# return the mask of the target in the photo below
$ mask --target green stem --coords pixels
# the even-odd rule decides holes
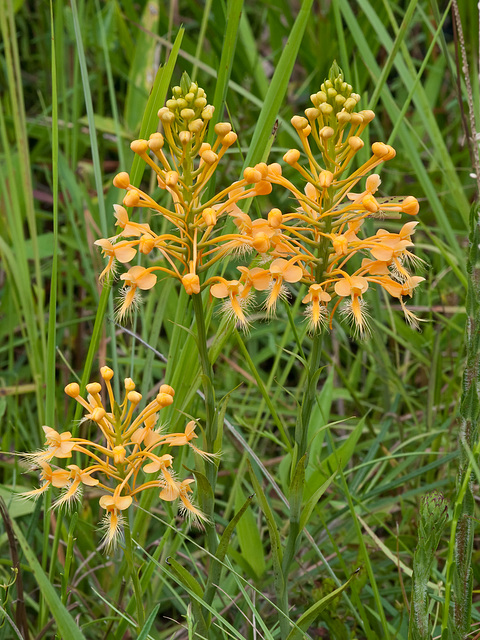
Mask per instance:
[[[142,598],[142,591],[138,575],[135,566],[132,540],[129,519],[127,515],[124,524],[125,547],[124,552],[133,586],[135,600],[137,613],[137,621],[138,631],[143,628],[145,621],[145,615]]]
[[[312,348],[309,358],[307,380],[306,388],[304,394],[301,411],[298,417],[295,430],[295,441],[298,447],[297,460],[301,459],[305,454],[307,450],[308,428],[312,411],[316,397],[316,387],[319,374],[323,342],[323,333],[317,332],[314,336],[312,342]]]
[[[213,368],[208,354],[207,339],[204,310],[201,294],[193,294],[192,299],[197,328],[197,345],[202,371],[202,379],[205,398],[206,424],[205,428],[206,440],[206,451],[210,453],[215,452],[218,429],[216,412]],[[206,514],[211,522],[206,527],[206,539],[208,551],[214,555],[217,548],[217,539],[214,524],[214,496],[217,473],[217,465],[213,462],[205,462],[205,475],[210,485],[212,494],[211,499],[206,499],[201,506],[208,505]]]
[[[215,398],[213,382],[213,368],[210,361],[208,352],[204,310],[201,294],[193,294],[192,299],[197,328],[197,344],[201,365],[203,377],[203,386],[205,397],[206,421],[206,443],[208,452],[213,452],[213,449],[217,435],[217,426],[215,416]],[[211,488],[214,489],[214,481]],[[213,464],[209,466],[213,469]]]

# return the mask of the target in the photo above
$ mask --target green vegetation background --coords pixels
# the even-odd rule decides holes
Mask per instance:
[[[275,162],[297,141],[288,119],[306,108],[335,58],[362,99],[361,108],[373,108],[377,115],[369,129],[370,143],[379,139],[395,146],[398,155],[382,171],[382,193],[417,197],[421,205],[415,252],[426,261],[425,278],[411,306],[426,321],[417,334],[404,324],[402,313],[386,299],[370,297],[374,333],[368,341],[353,343],[344,327],[336,325],[326,341],[317,420],[336,424],[316,437],[311,456],[317,466],[354,431],[362,415],[367,418],[354,450],[345,452],[345,477],[355,508],[353,518],[342,481],[336,480],[318,505],[300,552],[299,565],[291,592],[294,619],[361,567],[360,575],[348,586],[356,605],[347,597],[337,599],[311,628],[309,637],[385,638],[380,619],[385,615],[391,637],[407,638],[411,559],[417,542],[418,502],[427,491],[440,489],[449,501],[454,496],[458,449],[457,411],[464,360],[465,298],[469,211],[476,185],[465,130],[466,92],[455,43],[451,7],[433,1],[339,0],[312,3],[303,33],[294,32],[290,44],[299,46],[291,77],[283,77],[284,95],[267,91],[303,3],[281,0],[147,2],[53,1],[53,24],[48,3],[0,0],[0,217],[0,411],[1,423],[0,492],[33,553],[21,562],[31,636],[52,637],[63,611],[49,596],[34,561],[36,557],[87,638],[103,638],[113,615],[115,626],[126,601],[117,598],[114,560],[98,553],[97,504],[84,499],[73,535],[76,539],[67,585],[64,563],[70,516],[56,526],[57,515],[33,504],[12,501],[12,492],[36,486],[37,478],[21,465],[15,453],[42,446],[42,424],[66,430],[74,418],[74,403],[63,395],[64,384],[83,376],[85,367],[109,363],[121,377],[132,376],[144,393],[164,380],[178,391],[181,411],[198,416],[203,410],[194,393],[199,385],[196,354],[184,349],[191,313],[177,284],[165,280],[149,293],[132,325],[115,325],[112,301],[101,295],[98,277],[104,263],[92,241],[114,234],[112,205],[123,197],[111,184],[115,173],[133,167],[129,142],[139,135],[150,90],[159,65],[166,62],[182,24],[184,31],[173,72],[158,76],[158,97],[186,71],[203,87],[239,136],[239,147],[231,150],[216,181],[219,188],[238,178],[253,139],[255,162],[259,161],[272,132],[259,130],[260,113],[279,125],[268,157]],[[248,449],[227,430],[217,492],[219,531],[252,491],[245,463],[252,449],[264,466],[264,481],[282,528],[284,505],[265,479],[267,470],[285,494],[289,472],[276,426],[259,390],[259,377],[284,427],[292,429],[305,374],[286,312],[281,308],[275,321],[267,323],[259,316],[245,341],[254,370],[234,338],[214,342],[217,398],[230,393],[226,419],[248,444]],[[218,614],[218,637],[277,637],[268,536],[258,505],[254,500],[228,550],[232,571],[226,574],[214,606]],[[155,519],[141,543],[150,554],[161,545],[145,595],[146,612],[155,611],[149,632],[153,638],[190,637],[177,624],[190,625],[188,599],[163,560],[171,554],[201,581],[205,561],[198,532],[189,541],[161,524],[166,514],[154,504]],[[474,3],[464,0],[459,3],[478,118],[478,13]],[[11,582],[11,557],[6,532],[0,535],[0,584]],[[259,214],[272,206],[288,209],[289,200],[275,190],[256,205]],[[15,587],[0,588],[0,609],[13,619]],[[432,582],[441,581],[448,536],[441,543]],[[299,333],[305,332],[297,291],[291,299]],[[0,628],[0,639],[17,637],[7,618]],[[184,424],[184,414],[170,412],[171,429]],[[376,580],[375,589],[363,570],[369,561]],[[209,327],[212,339],[221,321],[214,313]],[[105,311],[104,329],[94,324],[98,309]],[[98,338],[98,351],[89,350],[92,334]],[[270,635],[255,635],[264,620]],[[474,585],[480,577],[474,550]],[[155,190],[147,171],[143,185]],[[56,55],[52,66],[52,25]],[[244,585],[239,573],[259,591]],[[475,605],[472,619],[480,621]]]

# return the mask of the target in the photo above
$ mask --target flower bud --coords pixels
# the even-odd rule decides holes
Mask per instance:
[[[305,114],[307,118],[311,121],[316,119],[319,117],[320,113],[319,109],[315,108],[309,108],[305,109]]]
[[[247,167],[244,172],[243,176],[246,182],[250,184],[252,183],[256,183],[262,180],[262,176],[261,172],[251,167]]]
[[[268,167],[266,163],[262,162],[255,165],[254,169],[260,173],[262,177],[262,179],[266,179],[268,175]]]
[[[180,131],[178,135],[181,145],[185,147],[191,141],[192,135],[190,131]]]
[[[133,207],[137,206],[140,200],[140,197],[137,191],[131,190],[129,190],[125,196],[123,200],[123,204],[127,207]]]
[[[156,402],[161,406],[159,407],[163,408],[172,404],[173,402],[173,397],[169,394],[160,392],[156,397]]]
[[[213,116],[214,111],[214,107],[211,105],[207,105],[203,110],[201,116],[203,120],[210,120]]]
[[[304,130],[303,129],[308,126],[308,121],[306,118],[296,115],[291,118],[291,123],[294,128],[298,131]]]
[[[325,140],[331,138],[335,133],[334,129],[333,128],[328,126],[324,126],[319,132],[319,136],[323,139]]]
[[[333,107],[329,104],[326,102],[319,104],[319,108],[323,115],[326,116],[330,115],[333,111]]]
[[[142,395],[136,391],[129,391],[127,395],[127,399],[134,405],[138,405],[142,398]]]
[[[205,150],[201,155],[202,160],[206,163],[206,164],[211,165],[215,164],[218,160],[218,155],[214,152],[210,150]]]
[[[185,109],[188,105],[187,101],[183,98],[178,98],[176,101],[176,108],[181,111],[181,110]],[[168,101],[166,102],[167,106],[168,106]]]
[[[388,161],[392,159],[396,156],[396,152],[394,148],[389,145],[386,145],[388,149],[388,153],[387,154],[384,158],[384,161]]]
[[[344,103],[344,109],[346,109],[348,111],[353,111],[353,110],[356,106],[357,103],[355,99],[351,97],[350,97],[346,99]]]
[[[238,136],[235,132],[232,131],[225,135],[221,141],[222,146],[227,147],[229,147],[233,145],[236,141]]]
[[[331,185],[333,181],[333,173],[327,170],[322,170],[319,175],[319,179],[318,181],[321,188],[329,188]]]
[[[133,152],[139,155],[145,154],[148,148],[148,144],[147,140],[139,139],[140,140],[135,140],[131,142],[130,147]]]
[[[124,386],[127,393],[134,390],[136,385],[135,385],[134,381],[130,378],[125,378],[124,382]]]
[[[155,245],[155,239],[150,236],[146,235],[142,235],[139,242],[138,249],[142,254],[146,255],[150,253],[153,249]]]
[[[163,108],[158,111],[158,116],[162,123],[167,124],[172,123],[175,119],[175,114],[173,113],[168,109]]]
[[[160,393],[162,393],[170,395],[173,397],[174,397],[175,393],[174,389],[169,385],[165,384],[164,384],[160,386]]]
[[[319,103],[325,103],[327,100],[327,96],[325,92],[326,91],[320,91],[316,93],[316,98]],[[312,101],[313,103],[313,98]]]
[[[364,120],[363,116],[359,113],[354,112],[352,113],[351,114],[351,121],[352,125],[357,126],[363,124]]]
[[[181,110],[180,114],[182,118],[186,121],[188,121],[192,120],[195,116],[195,112],[194,110],[189,108],[186,108]]]
[[[340,126],[341,125],[345,124],[351,121],[351,114],[346,111],[341,111],[336,114],[337,121],[339,122]]]
[[[157,132],[155,133],[154,133],[149,137],[148,146],[153,152],[158,151],[163,148],[164,144],[164,139],[162,134],[158,132]]]
[[[121,445],[116,445],[112,450],[114,460],[114,464],[123,464],[125,460],[126,452],[125,448]]]
[[[106,413],[105,409],[102,407],[95,407],[90,415],[90,419],[95,422],[99,422],[105,417]]]
[[[370,213],[374,213],[378,212],[379,208],[380,208],[375,198],[372,194],[367,194],[362,200],[362,204],[365,208],[366,210],[372,212]]]
[[[130,182],[130,178],[128,173],[124,172],[121,172],[115,176],[113,180],[113,185],[118,188],[123,189],[128,189]]]
[[[178,173],[175,171],[167,171],[165,175],[165,184],[170,187],[174,187],[177,185],[179,177]]]
[[[268,167],[268,174],[270,178],[279,177],[283,176],[282,175],[282,169],[280,164],[278,163],[271,163]]]
[[[351,148],[355,151],[359,150],[364,146],[364,142],[363,141],[360,137],[356,136],[352,136],[348,138],[348,143]]]
[[[109,367],[105,366],[100,368],[100,373],[103,379],[107,381],[112,379],[114,375],[114,371]]]
[[[375,113],[371,110],[363,110],[358,113],[363,117],[365,123],[368,123],[372,121],[375,117]]]
[[[221,138],[222,138],[230,132],[232,128],[230,123],[226,122],[220,122],[222,123],[217,123],[214,128],[215,133]]]
[[[340,94],[339,94],[335,96],[335,104],[338,108],[343,107],[344,104],[346,100],[344,96]]]
[[[207,103],[207,102],[206,98],[202,97],[198,97],[194,102],[194,106],[198,109],[202,109],[206,107]]]
[[[90,394],[92,395],[100,393],[102,388],[100,383],[96,382],[93,382],[86,385],[86,391]]]
[[[254,191],[256,195],[267,195],[271,193],[272,191],[272,186],[270,182],[263,180],[261,180],[261,181],[255,184]]]
[[[203,220],[207,226],[213,226],[217,223],[217,218],[216,213],[214,209],[209,207],[210,208],[207,208],[202,212],[202,216]]]
[[[279,208],[272,208],[268,214],[268,220],[269,224],[272,228],[276,229],[280,228],[281,225],[283,221],[283,215]]]
[[[204,126],[204,122],[200,119],[199,118],[189,122],[188,126],[188,130],[194,134],[199,134],[202,130]]]
[[[268,237],[264,232],[259,232],[261,233],[256,234],[253,240],[252,245],[259,253],[265,253],[269,250],[270,246],[270,241]]]
[[[295,149],[291,149],[283,156],[283,160],[288,164],[292,166],[296,164],[298,161],[301,155],[299,150]]]
[[[389,148],[386,144],[379,142],[374,142],[371,147],[373,154],[377,157],[382,158],[389,154]]]
[[[416,215],[419,210],[419,204],[416,198],[412,196],[408,196],[402,203],[401,206],[402,212],[411,215]]]
[[[189,273],[184,275],[181,280],[187,294],[189,295],[196,294],[200,293],[200,283],[198,275],[193,273]]]
[[[65,393],[69,396],[73,398],[79,397],[80,393],[80,389],[78,384],[76,383],[69,383],[64,389]]]

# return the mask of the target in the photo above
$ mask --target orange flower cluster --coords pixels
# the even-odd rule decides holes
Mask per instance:
[[[170,208],[161,205],[143,191],[131,184],[129,175],[123,171],[114,178],[114,185],[127,191],[122,205],[115,205],[115,215],[120,231],[115,237],[96,240],[108,262],[100,278],[114,269],[116,262],[129,264],[138,252],[147,255],[156,249],[165,263],[146,267],[136,265],[120,276],[125,285],[118,311],[120,319],[137,304],[139,290],[150,290],[157,283],[157,271],[179,279],[189,296],[201,291],[200,275],[225,254],[212,251],[212,246],[220,244],[229,238],[223,236],[210,239],[219,219],[228,213],[238,211],[237,202],[255,195],[270,193],[271,183],[259,181],[249,189],[244,188],[249,182],[245,179],[232,185],[202,203],[202,197],[224,154],[238,140],[229,123],[222,122],[215,125],[216,141],[211,145],[205,141],[209,123],[215,110],[208,104],[204,91],[184,73],[180,86],[173,87],[173,97],[157,112],[164,132],[152,134],[148,140],[135,140],[130,147],[155,171],[159,188],[171,196]],[[157,234],[148,224],[135,222],[130,219],[125,207],[147,208],[160,215],[173,226],[168,233]]]
[[[289,295],[288,284],[301,283],[308,285],[308,293],[303,297],[310,330],[314,332],[331,323],[337,308],[351,323],[355,333],[362,335],[368,331],[368,316],[363,295],[373,285],[380,287],[399,302],[409,323],[416,327],[419,319],[404,305],[423,278],[412,274],[408,266],[420,262],[411,252],[416,222],[408,222],[397,232],[380,229],[370,236],[363,225],[368,218],[382,218],[392,213],[416,216],[419,209],[417,200],[411,196],[394,200],[377,196],[381,178],[374,171],[379,165],[395,157],[395,149],[381,142],[372,143],[370,157],[348,175],[352,160],[364,145],[360,135],[375,116],[371,110],[355,111],[360,98],[344,80],[335,62],[319,92],[311,96],[313,105],[291,121],[299,137],[302,150],[290,149],[283,157],[284,162],[296,170],[303,187],[299,187],[284,176],[280,165],[260,163],[245,170],[242,179],[203,202],[203,193],[221,158],[237,138],[227,122],[215,125],[216,141],[212,147],[203,141],[213,108],[206,104],[204,92],[184,74],[181,86],[173,88],[173,96],[159,112],[165,135],[154,133],[149,140],[136,140],[130,147],[156,171],[159,186],[171,194],[172,208],[166,209],[130,183],[128,174],[120,173],[113,184],[127,190],[123,203],[127,206],[151,208],[174,226],[173,232],[157,235],[148,224],[131,221],[124,207],[116,206],[117,224],[123,229],[116,237],[97,241],[109,261],[102,275],[111,270],[115,262],[129,263],[138,250],[146,255],[156,248],[163,258],[163,264],[132,267],[119,277],[124,281],[124,293],[119,310],[120,317],[134,304],[139,290],[151,289],[157,281],[156,271],[163,272],[180,280],[188,294],[196,294],[208,286],[212,296],[223,300],[223,310],[242,327],[248,327],[247,313],[254,291],[266,291],[265,307],[267,314],[274,314],[278,300]],[[292,194],[299,206],[284,214],[277,208],[271,209],[265,218],[253,219],[236,205],[240,200],[270,193],[273,185],[278,185]],[[250,266],[238,266],[239,279],[229,280],[217,275],[208,277],[207,270],[221,258],[249,254]],[[226,215],[233,219],[236,229],[234,233],[219,232],[219,218]],[[366,178],[363,191],[353,191],[362,178]],[[170,151],[170,161],[163,151],[166,141]],[[303,153],[308,165],[300,162]],[[148,154],[148,149],[156,158],[155,162]]]
[[[224,307],[242,326],[248,323],[245,313],[252,290],[267,291],[265,306],[267,313],[273,312],[279,298],[289,295],[285,283],[304,283],[308,285],[308,293],[303,299],[310,330],[314,332],[331,323],[337,308],[351,323],[355,333],[362,335],[368,331],[368,317],[363,296],[371,285],[379,286],[399,302],[409,323],[416,327],[419,319],[405,306],[405,300],[424,278],[411,274],[408,265],[420,261],[409,251],[413,246],[412,238],[417,222],[408,222],[396,233],[379,228],[374,235],[365,234],[363,225],[368,218],[383,218],[392,212],[416,215],[419,209],[418,201],[411,195],[397,200],[376,196],[380,183],[379,175],[371,172],[380,164],[395,157],[395,150],[390,146],[378,141],[372,144],[370,158],[349,175],[344,175],[355,155],[364,145],[359,135],[374,117],[373,111],[354,111],[360,98],[344,80],[341,72],[335,64],[319,92],[310,96],[314,106],[305,110],[305,117],[295,116],[291,121],[298,134],[309,167],[300,164],[301,151],[291,148],[282,159],[297,171],[305,188],[301,189],[283,176],[280,164],[258,164],[243,174],[254,184],[256,180],[278,185],[288,190],[299,204],[295,210],[284,214],[277,208],[272,209],[265,219],[253,219],[243,212],[230,212],[240,233],[222,246],[222,252],[237,250],[241,247],[257,252],[252,262],[254,268],[238,267],[241,276],[235,281],[213,276],[210,292],[214,297],[224,299]],[[358,182],[369,174],[362,192],[353,191]],[[316,146],[323,160],[321,165],[312,150],[312,145]]]
[[[173,403],[174,391],[169,385],[164,384],[154,399],[134,418],[134,413],[143,396],[135,390],[135,384],[129,377],[124,381],[125,395],[121,404],[115,401],[111,383],[114,373],[109,367],[103,367],[100,372],[105,384],[109,400],[109,411],[105,410],[100,393],[102,389],[101,383],[94,382],[87,385],[88,399],[81,397],[78,383],[70,383],[64,391],[86,409],[85,419],[97,424],[103,436],[104,444],[73,436],[70,431],[59,432],[47,426],[43,427],[46,439],[45,449],[26,455],[30,463],[41,469],[40,476],[41,486],[24,494],[25,497],[37,497],[52,487],[64,490],[52,506],[68,505],[80,498],[84,486],[95,487],[103,493],[99,500],[100,507],[107,512],[102,522],[105,532],[105,544],[107,548],[115,546],[122,528],[124,512],[143,490],[154,488],[160,489],[159,498],[170,502],[179,500],[181,514],[190,518],[199,526],[208,519],[194,504],[189,496],[193,479],[178,480],[173,469],[173,456],[169,453],[160,454],[159,449],[164,446],[173,447],[188,446],[205,459],[214,457],[194,446],[193,441],[196,437],[194,420],[188,423],[183,433],[165,433],[160,429],[155,429],[159,411]],[[91,460],[83,469],[74,463],[62,468],[51,465],[53,459],[69,459],[75,451]],[[144,478],[144,474],[152,476],[151,481]]]

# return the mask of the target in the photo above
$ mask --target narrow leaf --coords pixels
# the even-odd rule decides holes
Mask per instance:
[[[305,637],[302,632],[307,630],[313,623],[320,613],[336,598],[342,593],[353,579],[359,570],[357,570],[344,584],[318,601],[313,605],[300,617],[296,623],[298,628],[293,628],[286,640],[301,640]]]
[[[28,544],[22,533],[20,526],[13,520],[12,522],[15,534],[25,555],[27,562],[32,570],[40,590],[48,605],[50,611],[56,622],[61,637],[71,640],[85,640],[85,637],[66,608],[62,603],[59,597],[37,559],[36,554]]]

